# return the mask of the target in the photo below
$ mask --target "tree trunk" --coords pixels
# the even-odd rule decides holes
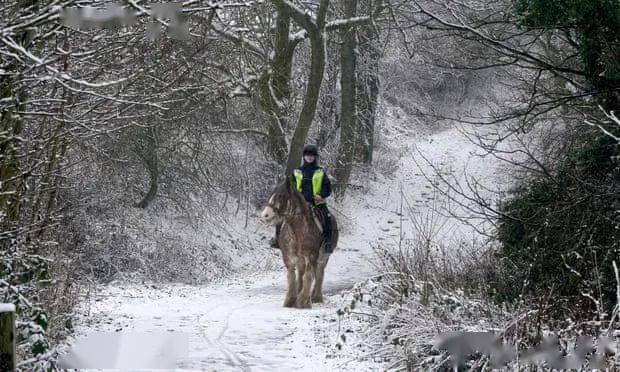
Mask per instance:
[[[148,207],[148,206],[154,199],[157,193],[158,189],[158,174],[159,176],[158,167],[158,162],[157,155],[154,148],[153,153],[153,157],[145,162],[146,167],[149,174],[150,186],[148,191],[141,201],[136,204],[136,207],[144,209]]]
[[[340,141],[334,176],[336,181],[334,187],[335,192],[342,195],[346,189],[350,177],[355,148],[356,122],[356,44],[357,44],[355,28],[349,27],[342,30],[341,65],[341,103],[340,126]],[[357,0],[344,0],[344,18],[351,18],[356,16]]]
[[[324,73],[326,53],[325,40],[325,21],[330,0],[320,0],[316,13],[316,17],[314,20],[309,14],[300,12],[294,5],[286,1],[280,0],[271,0],[280,12],[284,12],[288,15],[305,30],[310,40],[311,48],[311,54],[310,71],[305,93],[303,106],[294,132],[291,141],[285,170],[286,174],[290,174],[295,167],[300,163],[304,144],[311,125],[315,115],[317,104]],[[297,44],[293,41],[291,41],[291,49]]]
[[[324,95],[320,99],[319,105],[322,108],[317,112],[319,125],[316,144],[319,149],[323,148],[335,134],[338,128],[337,123],[338,118],[337,107],[337,98],[339,70],[338,66],[339,62],[329,58],[327,62],[325,74],[325,86]],[[330,44],[330,40],[327,40],[328,49],[336,45],[336,42]]]
[[[259,81],[260,105],[269,117],[268,128],[269,139],[268,144],[269,151],[278,163],[282,164],[286,161],[288,146],[285,135],[288,126],[287,111],[290,98],[290,83],[292,68],[293,55],[297,42],[289,40],[290,22],[290,17],[286,9],[280,9],[277,16],[274,40],[275,52],[270,64],[270,70],[263,73]]]
[[[153,126],[145,136],[144,143],[144,147],[138,150],[141,158],[149,174],[150,185],[148,191],[141,201],[135,204],[135,207],[140,208],[147,208],[148,206],[156,196],[158,190],[159,168],[157,150],[156,130]]]
[[[322,27],[311,36],[311,61],[310,72],[306,89],[303,106],[297,126],[292,137],[286,167],[286,175],[290,174],[293,170],[301,161],[303,149],[309,130],[315,115],[319,95],[324,73],[325,61],[325,39]]]
[[[23,109],[23,101],[19,100],[15,107],[3,111],[0,115],[0,157],[2,161],[0,164],[0,213],[4,214],[4,228],[9,229],[9,225],[18,219],[21,204],[21,200],[19,190],[23,179],[18,175],[21,170],[20,155],[20,151],[22,144],[18,139],[22,132],[23,126],[21,119],[15,117],[13,112]],[[14,95],[12,78],[8,75],[0,78],[0,99],[11,99]]]
[[[285,128],[287,124],[287,118],[274,115],[269,115],[268,136],[268,150],[278,164],[284,164],[287,158],[287,151],[288,145],[286,139],[284,130],[279,129],[281,128]]]
[[[367,101],[366,105],[367,113],[362,118],[361,128],[363,129],[363,133],[361,137],[363,142],[361,148],[362,160],[364,164],[371,164],[373,159],[374,143],[374,134],[375,128],[377,103],[379,92],[379,80],[378,73],[373,73],[366,77],[366,81],[364,94]]]
[[[359,34],[358,48],[360,55],[360,62],[358,68],[357,80],[358,86],[358,125],[359,131],[358,138],[357,153],[361,154],[361,157],[364,164],[371,164],[372,160],[374,144],[374,131],[376,119],[376,112],[379,89],[379,65],[380,53],[374,43],[377,38],[376,32],[371,25],[362,25],[359,30]]]
[[[0,371],[13,371],[16,369],[15,330],[15,306],[12,304],[6,304],[0,303]]]
[[[296,43],[289,40],[290,24],[290,15],[284,10],[278,12],[278,16],[276,21],[275,48],[275,54],[272,62],[273,80],[273,90],[276,97],[283,103],[287,104],[291,94],[290,87],[290,82],[292,70],[293,55]]]
[[[17,81],[23,67],[14,60],[4,68],[3,74],[0,78],[0,100],[12,101],[16,102],[11,107],[4,106],[0,112],[0,214],[4,215],[2,226],[3,230],[9,230],[9,226],[18,220],[22,206],[25,189],[25,179],[30,173],[23,161],[22,151],[25,143],[20,140],[24,126],[21,118],[15,112],[24,110],[29,95],[25,89],[16,87],[14,83]],[[18,35],[16,40],[24,49],[28,49],[32,43],[33,31],[25,31]],[[20,2],[20,7],[25,8],[35,5],[33,1]]]
[[[270,85],[271,73],[265,73],[260,79],[258,83],[260,92],[259,102],[263,110],[268,116],[268,150],[274,158],[279,164],[283,164],[286,159],[287,151],[287,144],[285,135],[285,131],[287,124],[286,116],[284,112],[278,109],[277,105],[272,96]]]

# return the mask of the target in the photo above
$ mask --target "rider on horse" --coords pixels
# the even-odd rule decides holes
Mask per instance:
[[[295,181],[296,189],[301,192],[306,200],[320,210],[324,218],[323,231],[323,239],[322,246],[326,253],[330,253],[333,251],[331,239],[332,229],[331,217],[325,199],[331,195],[331,184],[325,170],[317,165],[318,151],[317,146],[308,144],[304,147],[303,154],[303,164],[294,170],[293,175],[293,180]],[[281,225],[276,225],[276,236],[270,240],[270,245],[275,248],[279,248],[278,243],[278,238]]]

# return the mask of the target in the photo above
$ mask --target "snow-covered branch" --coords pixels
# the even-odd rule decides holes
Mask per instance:
[[[272,0],[275,6],[279,8],[280,10],[289,14],[293,20],[294,20],[303,28],[308,32],[314,32],[318,31],[318,25],[317,20],[313,19],[309,12],[299,7],[291,1],[285,0]],[[322,0],[319,8],[320,10],[326,0]]]
[[[267,57],[267,53],[257,44],[246,38],[231,31],[229,31],[222,27],[214,23],[210,26],[217,34],[234,43],[247,49],[255,54],[259,57],[264,59]]]
[[[620,131],[620,119],[616,115],[614,111],[609,112],[605,112],[602,107],[598,106],[603,112],[605,116],[610,120],[603,123],[596,123],[589,120],[585,120],[585,123],[591,126],[596,127],[607,136],[608,136],[614,140],[620,145],[620,137],[616,135],[609,130],[605,128],[602,124],[610,124],[617,127],[619,133]]]
[[[345,28],[354,27],[371,23],[371,17],[367,16],[361,16],[347,19],[341,19],[327,22],[325,27],[326,31],[332,31],[339,30]],[[291,42],[297,42],[303,40],[308,37],[308,32],[304,29],[303,29],[293,33],[288,37]]]
[[[351,27],[355,27],[355,26],[367,24],[371,22],[371,17],[367,16],[360,16],[346,19],[341,19],[327,22],[325,29],[329,31],[333,30]]]
[[[57,69],[51,66],[49,63],[31,53],[21,45],[17,43],[9,37],[2,37],[0,40],[10,48],[21,53],[21,54],[37,64],[35,67],[43,66],[54,75],[63,80],[73,82],[73,83],[91,88],[101,88],[119,84],[127,80],[126,78],[113,81],[109,81],[97,83],[94,83],[80,79],[75,79],[65,72],[61,72]]]
[[[232,134],[252,134],[262,136],[268,136],[268,134],[259,130],[249,128],[235,129],[225,129],[213,128],[209,128],[205,130],[210,133]]]

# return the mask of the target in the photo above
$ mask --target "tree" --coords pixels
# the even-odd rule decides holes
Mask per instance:
[[[492,71],[505,88],[486,115],[432,115],[437,118],[448,118],[476,125],[494,126],[471,137],[489,154],[507,162],[515,168],[516,188],[498,204],[480,196],[479,190],[484,186],[471,179],[463,188],[445,179],[445,185],[483,211],[469,210],[473,213],[480,213],[495,225],[500,248],[497,257],[508,274],[495,289],[512,300],[524,291],[531,295],[551,295],[550,291],[578,304],[580,309],[594,309],[601,304],[613,302],[611,259],[618,254],[617,222],[613,216],[618,202],[618,168],[614,161],[620,150],[611,138],[583,124],[585,120],[600,123],[605,130],[612,130],[610,123],[603,118],[597,104],[608,110],[617,108],[619,85],[618,74],[620,22],[620,3],[609,1],[557,2],[523,1],[493,3],[483,1],[471,3],[454,2],[414,1],[399,10],[402,18],[396,18],[405,39],[413,35],[407,27],[419,27],[426,31],[426,40],[441,40],[442,46],[454,46],[462,57],[452,53],[435,60],[446,70]]]
[[[274,3],[280,12],[289,12],[292,19],[296,21],[304,30],[310,39],[311,51],[310,69],[304,97],[304,101],[297,124],[293,133],[285,170],[285,174],[291,174],[293,169],[298,165],[302,155],[302,150],[307,138],[308,132],[313,121],[319,94],[324,75],[325,59],[325,36],[326,18],[329,5],[329,0],[321,0],[316,11],[316,18],[312,18],[308,14],[304,13],[284,0],[274,0]]]
[[[53,295],[65,291],[71,284],[55,271],[70,256],[63,256],[71,248],[69,234],[74,226],[67,226],[67,218],[83,200],[77,199],[67,202],[67,189],[75,190],[81,180],[72,177],[76,168],[84,167],[86,149],[95,143],[99,146],[113,135],[136,125],[140,120],[160,115],[175,102],[165,100],[175,81],[160,91],[145,89],[144,82],[157,80],[140,60],[145,54],[135,52],[135,41],[145,39],[143,25],[149,17],[137,3],[139,24],[135,27],[125,27],[123,34],[113,30],[83,30],[76,32],[63,22],[61,13],[78,2],[62,2],[10,1],[2,4],[0,27],[0,137],[0,242],[0,294],[5,302],[15,302],[19,316],[18,352],[27,362],[21,367],[30,370],[49,369],[48,361],[37,359],[47,353],[51,338],[61,334],[65,323],[58,321],[61,312],[69,308],[70,299]],[[96,2],[81,1],[79,5],[102,5]],[[206,9],[212,9],[205,1]]]
[[[340,141],[334,176],[336,180],[335,189],[336,193],[343,193],[349,180],[352,169],[358,123],[357,124],[356,102],[357,98],[356,51],[357,44],[356,29],[352,27],[341,29],[341,36],[342,42],[340,54],[341,77],[340,78],[341,93],[340,136]],[[356,17],[357,7],[357,0],[346,0],[344,3],[344,15],[345,19]]]
[[[360,26],[358,29],[358,64],[356,80],[358,133],[356,147],[356,153],[360,154],[362,162],[367,165],[372,163],[374,144],[374,133],[376,117],[376,113],[380,87],[379,72],[379,63],[381,56],[381,52],[378,45],[379,37],[379,31],[378,26],[374,23],[369,23]],[[363,12],[367,12],[372,3],[364,0],[361,4],[361,8]],[[383,6],[380,2],[373,12],[376,13]]]
[[[515,0],[514,5],[521,25],[530,29],[541,29],[564,34],[566,42],[578,50],[581,62],[580,72],[592,86],[592,92],[606,110],[620,110],[620,34],[616,31],[620,30],[620,5],[617,1],[609,0],[591,0],[566,2],[562,1]]]
[[[230,30],[216,22],[212,24],[213,30],[219,35],[251,52],[259,60],[260,72],[257,79],[256,97],[263,110],[270,118],[268,131],[271,142],[272,153],[279,162],[285,145],[289,146],[284,166],[287,173],[297,166],[310,129],[314,119],[325,69],[325,32],[357,26],[369,22],[370,16],[364,16],[341,20],[327,21],[329,1],[323,0],[307,5],[312,10],[305,10],[289,1],[272,0],[276,10],[275,26],[267,22],[262,27],[275,31],[269,33],[264,30],[259,33],[273,35],[272,50],[262,47],[263,43]],[[308,40],[310,45],[310,63],[308,67],[308,76],[303,101],[296,124],[289,129],[292,131],[290,143],[286,144],[286,136],[288,128],[287,118],[290,114],[290,85],[292,62],[296,46],[303,40]],[[296,31],[292,32],[291,26],[296,25]]]

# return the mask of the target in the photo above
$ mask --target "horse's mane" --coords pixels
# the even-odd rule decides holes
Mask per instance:
[[[290,196],[290,199],[293,203],[294,210],[299,213],[300,212],[308,211],[309,209],[306,204],[308,204],[304,196],[295,188],[293,186],[289,187],[286,178],[279,186],[284,190],[286,194]],[[294,181],[289,178],[289,183]]]
[[[306,200],[302,194],[298,191],[295,189],[293,189],[291,195],[292,193],[292,197],[296,202],[296,209],[301,209],[299,210],[303,211],[308,209],[306,204],[308,204]]]

